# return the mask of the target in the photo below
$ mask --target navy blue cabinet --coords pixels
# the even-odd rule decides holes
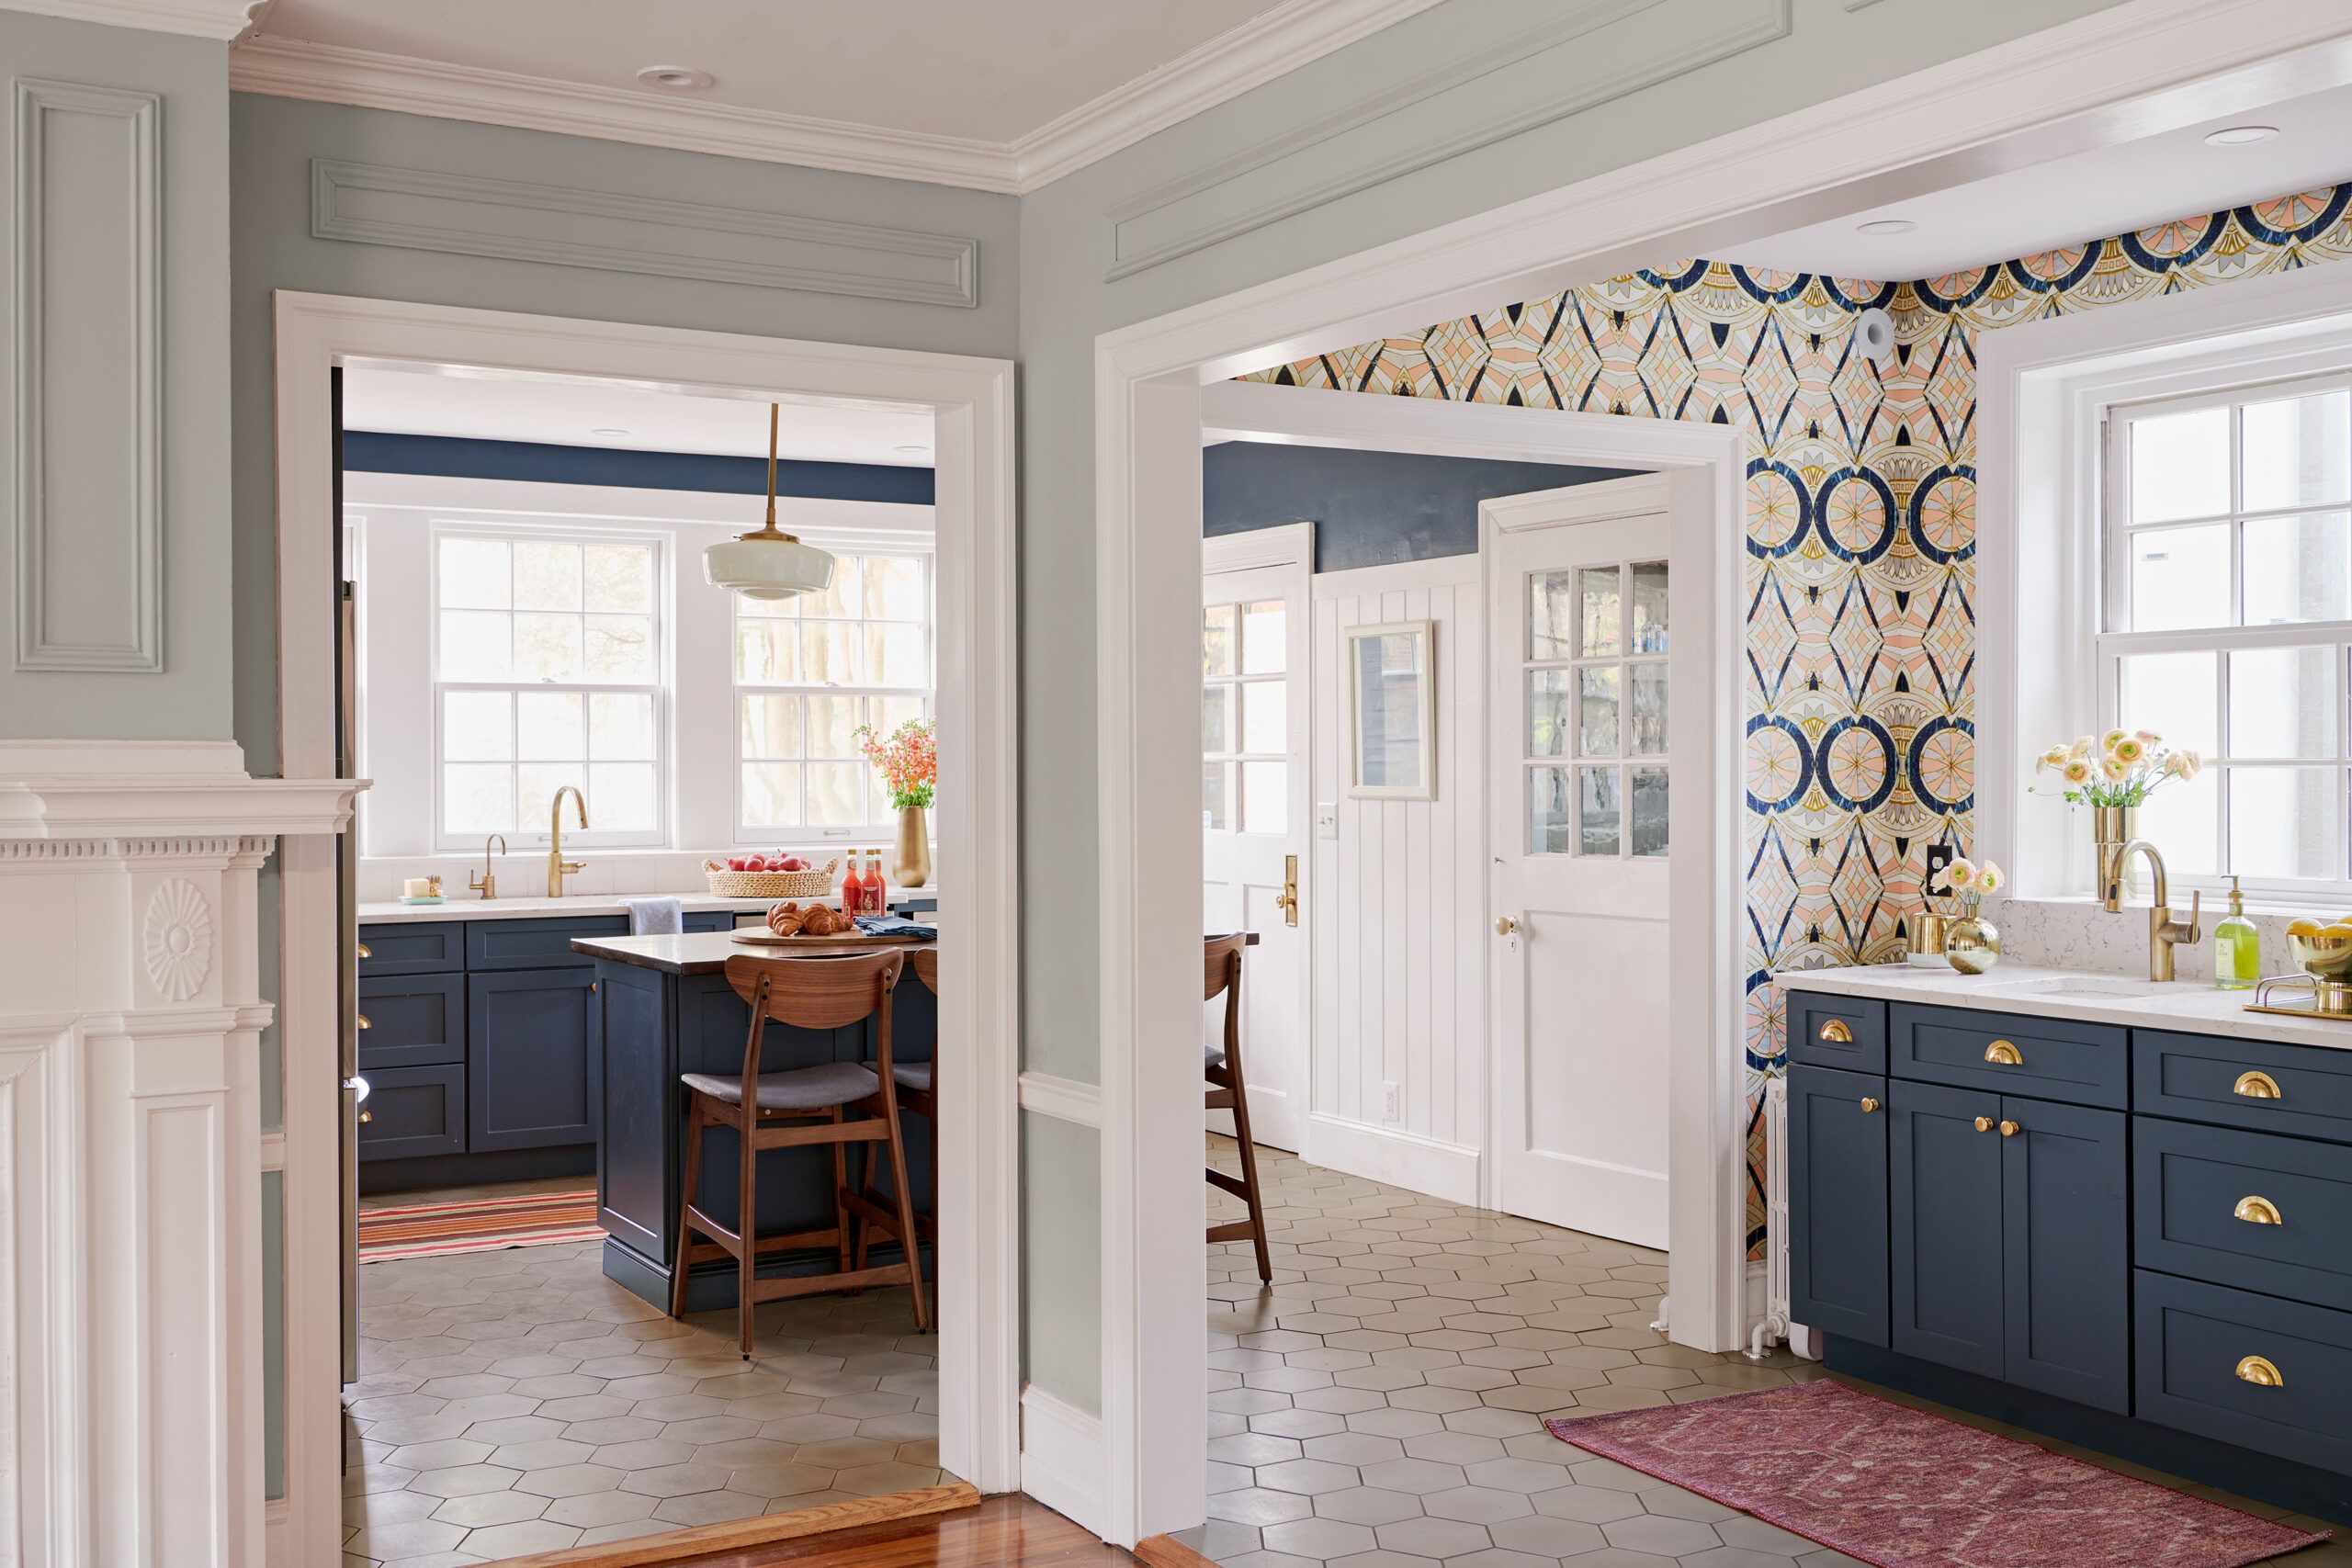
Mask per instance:
[[[2131,1239],[2129,1226],[2126,1116],[2119,1112],[2015,1097],[2002,1098],[1999,1150],[2002,1158],[2004,1376],[2007,1382],[2084,1404],[2123,1414],[2131,1407]]]
[[[467,1060],[468,1150],[472,1153],[592,1144],[595,1137],[591,1094],[599,1042],[598,1013],[593,1003],[593,968],[495,970],[468,975],[468,1033],[475,1044]]]
[[[364,1110],[368,1119],[357,1127],[358,1156],[363,1162],[462,1154],[466,1146],[465,1070],[461,1065],[396,1068],[365,1073],[370,1089]]]
[[[1999,1132],[2001,1097],[1984,1092],[1895,1079],[1889,1082],[1892,1221],[1892,1348],[1907,1355],[1992,1377],[2003,1371],[2003,1162]]]
[[[1792,1223],[1792,1312],[1796,1320],[1817,1329],[1883,1347],[1889,1342],[1888,1265],[1889,1209],[1886,1082],[1882,1077],[1798,1064],[1788,1074],[1790,1197]]]
[[[465,1061],[465,977],[460,972],[362,977],[358,983],[358,1011],[368,1024],[359,1036],[357,1061],[363,1074],[386,1068],[457,1064]]]

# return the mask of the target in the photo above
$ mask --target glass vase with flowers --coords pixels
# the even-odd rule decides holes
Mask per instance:
[[[2202,770],[2201,756],[2193,749],[2170,747],[2155,730],[2113,728],[2098,737],[2082,736],[2070,745],[2054,746],[2036,758],[2036,776],[2055,773],[2058,787],[2030,786],[2030,793],[2059,794],[2067,803],[2092,807],[2095,850],[2095,890],[2110,910],[2119,908],[2123,890],[2123,850],[2138,834],[2138,807],[2159,789],[2192,783]]]

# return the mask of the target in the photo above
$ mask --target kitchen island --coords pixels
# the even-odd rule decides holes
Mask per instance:
[[[740,1074],[751,1012],[722,973],[731,955],[860,952],[914,944],[903,939],[849,939],[786,950],[741,943],[724,931],[681,935],[585,937],[571,942],[571,951],[593,963],[599,1050],[592,1078],[591,1119],[598,1130],[598,1224],[607,1232],[603,1266],[605,1275],[667,1310],[684,1173],[685,1097],[680,1075],[698,1071],[732,1078]],[[760,1159],[757,1217],[761,1234],[820,1229],[831,1224],[830,1152],[805,1148],[767,1152]],[[871,1022],[827,1032],[769,1026],[762,1066],[767,1072],[837,1060],[872,1062],[874,1047]],[[908,968],[893,998],[893,1058],[899,1063],[932,1059],[937,1029],[935,999]],[[735,1134],[722,1127],[707,1132],[697,1205],[720,1223],[732,1226],[737,1213]],[[736,1300],[736,1265],[723,1260],[696,1267],[688,1285],[689,1311],[730,1307]],[[917,1119],[911,1122],[907,1158],[918,1209],[929,1209],[933,1137]],[[763,1260],[762,1271],[790,1273],[833,1268],[833,1257]],[[895,1256],[895,1244],[876,1247],[877,1258]]]

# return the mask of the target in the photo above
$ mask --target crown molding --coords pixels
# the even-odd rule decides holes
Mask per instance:
[[[1010,194],[1026,193],[1439,3],[1435,0],[1288,0],[1010,143],[904,131],[289,39],[252,36],[231,50],[232,89]],[[0,0],[29,9],[102,10],[229,9],[245,0]]]
[[[256,15],[270,0],[0,0],[0,8],[77,21],[205,38],[225,41],[236,39],[251,26]]]

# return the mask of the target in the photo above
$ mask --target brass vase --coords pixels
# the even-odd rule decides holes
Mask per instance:
[[[1973,975],[1984,973],[1998,963],[2001,952],[2001,938],[1997,928],[1973,911],[1950,922],[1945,940],[1946,959],[1955,970]]]
[[[910,805],[900,808],[893,866],[893,882],[899,887],[910,889],[923,887],[931,873],[931,860],[924,808]]]
[[[2096,859],[2094,893],[2110,913],[2120,910],[2125,891],[2122,851],[2137,835],[2138,807],[2134,806],[2098,806],[2094,807],[2094,833]]]

